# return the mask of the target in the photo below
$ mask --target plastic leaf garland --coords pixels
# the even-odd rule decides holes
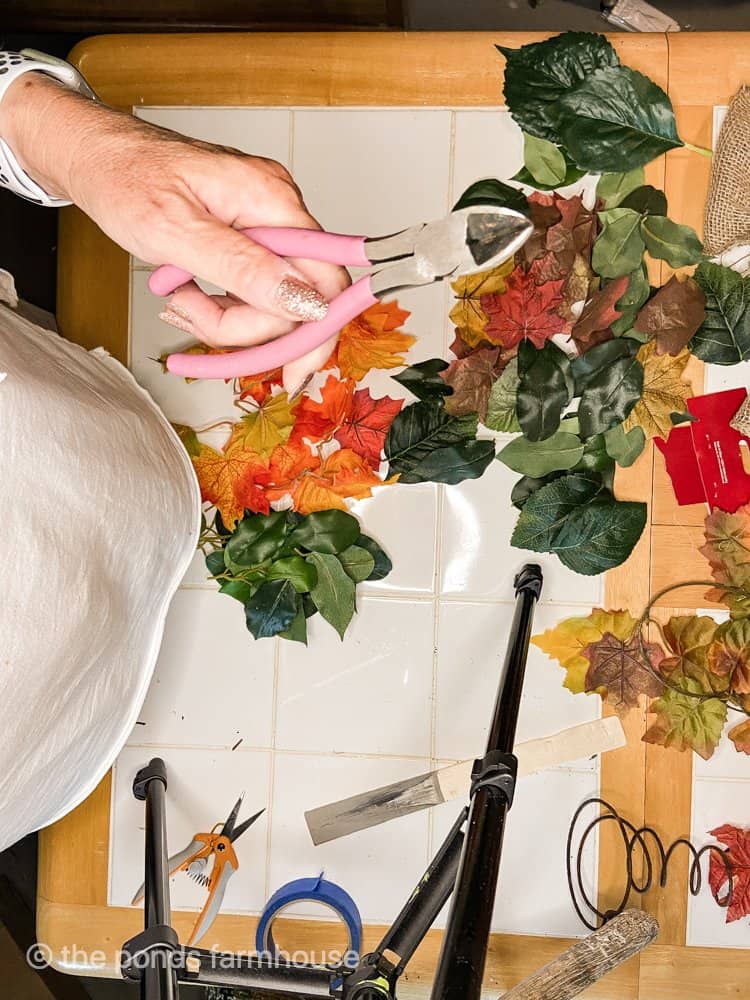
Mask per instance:
[[[727,924],[750,914],[750,832],[727,823],[710,831],[710,835],[716,838],[728,854],[727,859],[732,871],[732,890],[726,917]],[[710,852],[709,883],[714,898],[725,902],[729,887],[726,866],[714,851]]]
[[[373,368],[390,369],[403,366],[405,359],[405,354],[415,341],[414,337],[399,329],[410,315],[408,311],[400,309],[396,303],[391,301],[372,305],[358,317],[343,327],[336,347],[326,367],[338,367],[342,377],[359,381]]]

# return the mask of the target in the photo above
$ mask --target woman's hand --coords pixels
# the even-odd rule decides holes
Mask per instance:
[[[0,106],[0,133],[28,174],[49,193],[72,200],[124,249],[155,265],[172,263],[226,290],[226,295],[207,296],[192,282],[177,290],[161,318],[213,346],[245,346],[270,340],[289,332],[299,321],[323,318],[329,301],[350,283],[346,270],[327,263],[281,259],[236,231],[251,226],[321,227],[306,209],[299,190],[285,168],[273,161],[192,140],[82,98],[42,74],[26,73],[9,88]],[[311,354],[286,366],[284,383],[291,392],[327,360],[333,345],[330,341]]]

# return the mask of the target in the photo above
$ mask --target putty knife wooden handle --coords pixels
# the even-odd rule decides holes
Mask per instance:
[[[307,811],[305,817],[313,842],[318,845],[385,822],[468,794],[473,761],[467,761],[406,779]],[[622,747],[626,741],[620,720],[613,716],[572,727],[556,734],[518,744],[515,749],[520,777],[554,766]]]

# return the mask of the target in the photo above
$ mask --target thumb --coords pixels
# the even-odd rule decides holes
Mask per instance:
[[[323,319],[329,309],[326,300],[301,272],[286,260],[265,249],[238,231],[210,216],[199,221],[187,238],[183,237],[178,254],[172,255],[175,264],[236,296],[243,301],[266,313],[280,318],[298,321],[317,321]]]

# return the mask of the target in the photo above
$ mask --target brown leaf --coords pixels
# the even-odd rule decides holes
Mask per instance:
[[[533,232],[517,255],[517,261],[528,268],[536,260],[547,254],[546,238],[548,229],[561,220],[562,216],[552,197],[535,192],[528,199],[531,220],[534,226]]]
[[[750,718],[730,729],[727,734],[730,741],[733,742],[737,751],[745,754],[750,755]]]
[[[441,375],[447,384],[453,388],[453,393],[445,398],[445,410],[455,416],[462,416],[472,413],[478,413],[481,421],[486,421],[488,399],[492,387],[513,353],[497,347],[487,349],[479,349],[465,357],[454,360]]]
[[[574,321],[573,306],[577,303],[586,301],[595,288],[593,284],[594,274],[588,259],[581,254],[576,254],[573,265],[566,278],[562,289],[563,301],[558,308],[560,315],[568,321]]]
[[[561,220],[548,228],[546,243],[547,248],[558,255],[569,255],[569,266],[572,266],[572,262],[576,254],[590,255],[591,247],[596,234],[595,228],[596,216],[583,206],[582,197],[578,195],[566,199],[555,194],[555,206],[561,214]]]
[[[604,701],[608,703],[621,715],[637,705],[639,695],[645,694],[651,697],[661,694],[664,684],[644,665],[638,634],[633,634],[626,641],[607,631],[602,638],[586,647],[583,652],[590,664],[586,677],[586,691],[599,690]],[[661,646],[649,642],[644,644],[650,666],[656,672],[664,656]]]
[[[657,355],[668,354],[675,357],[686,346],[704,320],[706,299],[703,291],[691,277],[681,283],[674,274],[670,279],[640,310],[634,324],[635,330],[655,336]]]
[[[698,550],[709,561],[712,575],[718,586],[707,593],[707,599],[727,604],[733,617],[745,617],[750,614],[750,599],[741,593],[733,593],[722,588],[722,584],[746,590],[750,589],[750,505],[744,505],[732,514],[717,509],[707,516],[705,522],[705,532],[706,544]]]
[[[614,307],[626,290],[628,283],[628,276],[623,276],[609,282],[602,288],[591,296],[585,304],[582,312],[571,333],[571,339],[575,342],[580,355],[597,344],[613,338],[613,334],[609,328],[622,314]]]
[[[491,349],[497,346],[488,340],[480,340],[477,345],[472,345],[466,342],[463,338],[460,330],[456,328],[453,340],[448,350],[458,358],[464,358],[470,356],[476,349]]]
[[[731,692],[738,694],[750,694],[750,622],[746,618],[725,623],[717,628],[715,637],[708,651],[708,666],[715,675],[727,679]]]

